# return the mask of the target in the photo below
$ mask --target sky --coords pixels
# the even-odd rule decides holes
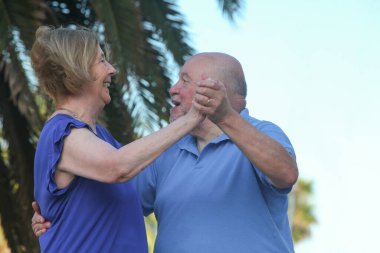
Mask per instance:
[[[179,0],[179,6],[186,18],[193,45],[198,52],[215,51],[227,53],[237,58],[243,66],[248,86],[247,106],[252,116],[274,122],[282,128],[291,140],[296,152],[301,179],[312,180],[314,192],[311,200],[318,223],[312,227],[310,238],[296,245],[295,249],[297,253],[335,253],[380,252],[378,229],[380,225],[380,204],[377,183],[380,177],[380,116],[380,0],[246,0],[245,7],[235,24],[231,24],[227,19],[223,17],[217,6],[217,0]]]

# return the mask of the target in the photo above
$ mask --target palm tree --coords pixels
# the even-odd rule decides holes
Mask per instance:
[[[291,195],[291,198],[289,211],[289,215],[291,218],[292,235],[295,243],[307,238],[310,236],[310,229],[311,225],[317,222],[316,218],[312,210],[312,205],[309,203],[310,195],[312,195],[312,182],[300,179],[297,183]]]
[[[100,35],[100,42],[109,44],[119,71],[117,82],[124,85],[113,85],[111,92],[113,96],[112,102],[106,109],[102,121],[120,141],[126,143],[133,140],[142,134],[156,129],[167,123],[169,108],[169,96],[168,91],[171,81],[170,67],[172,62],[178,66],[182,65],[187,57],[191,56],[195,50],[189,45],[185,21],[174,0],[52,0],[0,0],[0,173],[0,215],[4,233],[12,252],[39,252],[36,241],[30,227],[30,219],[32,212],[30,205],[33,199],[33,158],[38,135],[43,123],[53,110],[51,103],[40,90],[36,83],[29,65],[29,51],[34,40],[34,33],[39,25],[80,25],[92,28]],[[241,8],[242,0],[217,0],[222,11],[232,22],[234,16]]]

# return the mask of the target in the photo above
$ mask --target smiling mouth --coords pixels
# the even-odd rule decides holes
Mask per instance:
[[[172,99],[171,104],[173,108],[179,106],[181,103],[177,101],[173,100]]]

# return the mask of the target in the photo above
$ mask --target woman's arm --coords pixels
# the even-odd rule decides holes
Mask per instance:
[[[93,133],[86,129],[73,129],[70,135],[65,138],[61,159],[57,166],[56,180],[59,188],[67,185],[72,179],[76,175],[107,183],[116,182],[124,182],[130,180],[168,148],[189,132],[195,127],[204,119],[204,115],[200,114],[196,109],[192,108],[189,112],[166,127],[148,136],[135,141],[122,147],[118,150],[108,143],[96,137]]]

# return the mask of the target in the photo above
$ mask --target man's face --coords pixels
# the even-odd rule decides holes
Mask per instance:
[[[190,109],[192,105],[192,101],[195,93],[196,86],[195,82],[201,80],[202,70],[200,65],[200,61],[193,58],[184,64],[181,70],[179,75],[179,79],[174,86],[173,85],[169,91],[171,96],[174,107],[170,111],[170,122],[171,122],[186,114]]]

